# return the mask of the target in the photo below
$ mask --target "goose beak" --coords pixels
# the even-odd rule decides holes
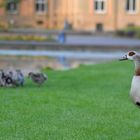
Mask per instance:
[[[121,61],[128,60],[127,55],[124,56],[118,60]]]

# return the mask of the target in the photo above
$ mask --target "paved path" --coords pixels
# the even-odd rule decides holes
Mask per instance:
[[[66,40],[65,44],[68,45],[76,46],[77,45],[85,46],[86,45],[95,47],[94,46],[123,46],[125,47],[130,46],[134,47],[132,46],[139,46],[140,48],[140,39],[136,39],[122,38],[107,36],[108,37],[102,36],[94,36],[84,35],[86,36],[80,35],[82,36],[78,35],[68,35],[66,39]],[[11,46],[13,44],[22,44],[26,45],[24,44],[31,45],[56,45],[59,43],[55,42],[43,42],[27,41],[0,41],[0,45],[3,44],[9,44],[10,42]],[[55,36],[53,36],[57,39],[59,37]]]
[[[77,33],[76,35],[77,31],[73,32],[71,31],[67,33],[67,40],[66,44],[71,45],[84,45],[101,46],[108,46],[106,45],[115,46],[140,46],[140,39],[136,39],[122,38],[114,37],[110,35],[112,34],[107,34],[103,36],[95,36],[99,34],[97,33],[87,32],[88,34],[85,35],[86,32],[81,31],[78,31],[78,35]],[[12,35],[13,34],[23,34],[40,35],[51,35],[55,37],[57,40],[58,33],[61,31],[57,30],[42,30],[28,29],[24,29],[20,28],[22,29],[10,29],[9,32],[5,32],[7,35],[8,33]],[[50,45],[50,43],[46,43],[46,45]],[[74,34],[69,34],[72,33]]]
[[[81,59],[107,59],[105,60],[112,59],[118,59],[122,57],[125,53],[123,52],[104,52],[106,53],[102,52],[83,52],[67,51],[48,51],[26,50],[0,50],[0,55],[18,56],[46,56],[53,57],[64,58],[62,57],[66,58]]]
[[[106,45],[113,46],[140,46],[140,39],[135,39],[123,38],[113,37],[97,36],[70,36],[70,34],[67,38],[67,40],[66,44],[73,44],[77,45],[75,44],[81,45],[79,44],[84,45],[88,44],[86,45],[104,46],[108,46]]]

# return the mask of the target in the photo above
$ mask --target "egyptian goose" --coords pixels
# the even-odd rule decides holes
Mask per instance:
[[[133,51],[131,51],[127,53],[124,57],[120,59],[120,61],[127,60],[133,60],[135,65],[135,71],[132,81],[131,85],[130,96],[132,100],[134,103],[135,104],[139,107],[140,107],[140,56],[137,52]]]

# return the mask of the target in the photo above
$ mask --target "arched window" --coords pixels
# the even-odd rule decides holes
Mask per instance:
[[[100,13],[104,13],[106,10],[106,0],[94,0],[94,8],[95,12]]]
[[[38,13],[42,12],[47,11],[47,0],[36,0],[35,4],[35,8],[36,12],[40,12]]]
[[[13,0],[7,0],[6,6],[6,10],[9,12],[13,12],[11,13],[17,12],[17,6],[18,8],[17,4],[18,3]]]
[[[136,4],[137,0],[126,0],[126,11],[129,12],[133,13],[137,11],[136,10],[137,6],[136,8],[137,2]]]

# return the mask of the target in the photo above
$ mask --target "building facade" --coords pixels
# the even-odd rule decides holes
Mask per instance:
[[[4,24],[8,26],[19,27],[25,27],[42,28],[57,29],[61,29],[63,28],[65,23],[67,22],[73,29],[78,30],[109,31],[113,31],[124,28],[128,26],[140,26],[140,0],[20,0],[20,2],[18,2],[14,0],[0,0],[0,24]],[[5,3],[6,1],[6,4],[2,4]]]

